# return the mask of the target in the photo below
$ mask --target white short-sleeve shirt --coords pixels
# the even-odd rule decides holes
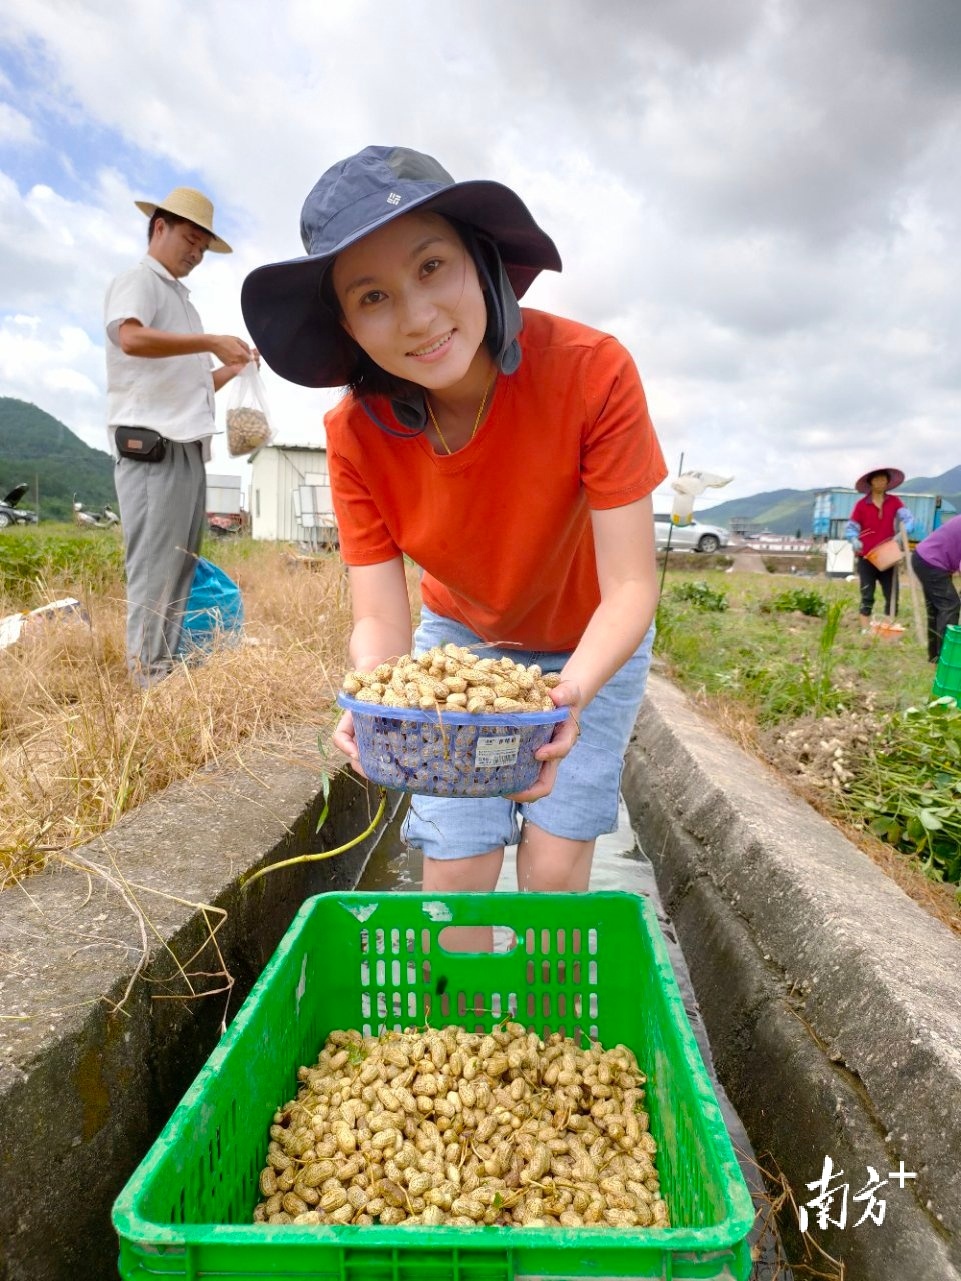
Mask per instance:
[[[176,333],[203,333],[200,315],[189,300],[189,290],[158,261],[148,254],[139,264],[116,277],[108,288],[105,300],[108,438],[113,451],[113,429],[118,426],[150,427],[171,440],[182,442],[205,440],[205,452],[209,451],[209,438],[215,431],[213,362],[209,352],[160,358],[128,355],[120,347],[119,330],[124,320],[133,319],[150,328]]]

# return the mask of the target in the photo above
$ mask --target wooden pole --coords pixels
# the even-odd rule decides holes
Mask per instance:
[[[906,531],[902,523],[898,530],[898,537],[904,553],[906,572],[910,590],[915,631],[919,644],[926,646],[926,614],[921,602],[917,580],[912,568],[910,558],[911,554]]]

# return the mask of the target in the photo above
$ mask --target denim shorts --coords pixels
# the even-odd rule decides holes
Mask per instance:
[[[534,802],[519,804],[502,797],[464,799],[414,795],[402,830],[406,841],[432,859],[459,859],[478,855],[518,842],[522,820],[529,819],[549,834],[583,842],[616,830],[621,773],[625,753],[645,689],[654,638],[653,624],[636,652],[601,689],[580,715],[581,734],[571,752],[560,763],[552,792]],[[507,656],[526,665],[539,664],[544,671],[561,671],[570,654],[490,647],[460,623],[438,615],[423,606],[419,625],[414,636],[414,652],[420,654],[433,646],[451,643],[479,650],[486,658]]]

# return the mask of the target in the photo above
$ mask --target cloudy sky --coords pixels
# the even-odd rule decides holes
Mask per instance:
[[[524,301],[615,333],[637,360],[670,470],[697,468],[736,478],[715,500],[776,488],[847,484],[869,466],[891,464],[913,475],[935,475],[961,462],[961,4],[953,0],[460,0],[441,6],[421,0],[204,0],[5,0],[0,21],[0,393],[34,401],[94,445],[104,446],[103,294],[110,277],[143,255],[146,222],[132,200],[159,199],[177,184],[202,187],[214,198],[218,228],[237,252],[209,258],[188,281],[208,330],[244,335],[239,288],[251,267],[302,253],[297,229],[302,200],[324,168],[369,143],[409,146],[435,155],[457,178],[495,178],[515,188],[559,245],[565,271],[540,277]],[[266,371],[271,408],[285,442],[317,442],[331,394],[294,388]],[[220,442],[213,469],[244,471]]]

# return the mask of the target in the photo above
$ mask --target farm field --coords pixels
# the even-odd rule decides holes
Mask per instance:
[[[668,572],[661,601],[656,655],[661,671],[683,688],[709,717],[847,833],[918,901],[957,931],[961,927],[961,713],[954,705],[929,698],[934,671],[914,633],[911,595],[902,583],[898,620],[905,629],[898,640],[860,631],[857,583],[787,574],[763,574],[709,569],[701,572]]]
[[[0,654],[0,885],[94,838],[152,794],[210,764],[225,764],[251,738],[282,752],[292,727],[312,723],[323,736],[337,713],[331,701],[345,667],[349,614],[345,572],[334,555],[305,564],[280,545],[217,539],[205,549],[241,586],[246,616],[245,643],[183,669],[149,692],[137,691],[127,679],[123,653],[124,605],[121,541],[115,530],[80,531],[68,526],[7,530],[0,539],[0,617],[67,596],[79,598],[85,615],[43,625]],[[704,713],[851,836],[934,915],[961,930],[961,713],[949,703],[928,707],[933,671],[913,633],[910,594],[902,589],[899,641],[860,632],[856,584],[790,574],[743,573],[706,563],[690,571],[672,564],[665,577],[656,650],[657,666],[688,693]]]

